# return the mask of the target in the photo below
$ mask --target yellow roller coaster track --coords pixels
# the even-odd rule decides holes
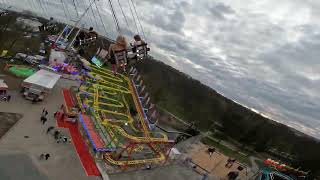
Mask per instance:
[[[113,157],[106,155],[105,158],[107,161],[115,165],[121,166],[130,165],[144,164],[151,163],[159,163],[164,161],[165,159],[165,157],[163,153],[159,152],[157,153],[159,153],[159,157],[155,158],[147,159],[138,160],[124,161],[117,161],[111,158]]]
[[[145,119],[141,104],[139,102],[138,97],[133,87],[133,85],[130,79],[123,75],[114,76],[111,70],[105,69],[99,69],[92,66],[93,72],[88,73],[93,77],[97,78],[97,82],[93,82],[92,87],[86,88],[82,86],[80,87],[80,91],[77,95],[77,101],[81,104],[80,94],[84,92],[93,97],[93,100],[85,99],[84,102],[85,104],[92,103],[94,110],[94,116],[97,121],[102,125],[106,127],[107,132],[114,143],[120,145],[120,147],[124,148],[124,145],[120,143],[114,132],[116,132],[127,139],[138,144],[153,143],[158,144],[166,143],[170,143],[166,134],[158,132],[158,134],[163,138],[158,138],[150,137],[150,133]],[[131,94],[135,105],[138,111],[139,119],[145,137],[138,137],[128,134],[123,128],[113,123],[128,123],[133,130],[139,132],[133,125],[133,118],[131,117],[129,108],[127,103],[123,95],[122,96],[123,102],[104,95],[105,93],[109,95],[117,95],[118,93]],[[121,166],[124,165],[142,164],[149,163],[160,162],[165,160],[165,155],[153,144],[148,145],[154,150],[158,157],[149,159],[138,160],[118,161],[114,160],[111,156],[107,155],[105,157],[106,160],[112,164]],[[107,113],[124,117],[124,119],[120,120],[119,119],[115,120],[106,119],[100,117],[99,111],[103,113]],[[110,110],[104,109],[100,109],[100,105],[119,108],[126,108],[127,113],[118,112]],[[126,83],[129,87],[129,89],[121,85],[116,83]],[[109,101],[108,103],[104,102],[100,102],[99,99],[105,99]],[[81,109],[84,113],[84,109],[81,105]],[[92,88],[91,92],[88,91]],[[142,148],[136,148],[137,150]]]

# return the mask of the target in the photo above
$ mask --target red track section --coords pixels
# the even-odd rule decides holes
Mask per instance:
[[[82,115],[83,121],[85,126],[88,131],[90,137],[95,145],[95,146],[97,149],[104,148],[105,146],[103,141],[100,137],[100,136],[95,130],[95,128],[93,124],[89,118],[88,116],[84,115]]]
[[[70,90],[68,89],[63,89],[63,94],[65,102],[65,104],[67,107],[71,107],[71,108],[75,106],[73,105],[75,105],[71,96]]]
[[[80,159],[83,166],[88,176],[101,176],[101,175],[92,157],[86,144],[82,138],[82,137],[78,129],[77,124],[73,124],[61,119],[61,114],[57,115],[57,122],[58,126],[64,128],[68,128],[72,139],[72,141]]]

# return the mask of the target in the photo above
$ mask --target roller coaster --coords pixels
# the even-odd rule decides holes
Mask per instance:
[[[150,122],[145,117],[143,105],[139,99],[140,98],[137,90],[137,86],[133,80],[124,75],[120,74],[115,76],[110,69],[91,66],[91,71],[86,73],[82,84],[76,96],[82,112],[90,116],[102,136],[106,145],[105,149],[109,149],[109,152],[104,152],[103,157],[109,164],[124,167],[132,165],[141,165],[145,164],[166,162],[166,160],[169,150],[173,145],[174,141],[168,139],[167,135],[161,132],[156,132],[150,129]],[[137,112],[135,117],[132,112],[133,108]]]

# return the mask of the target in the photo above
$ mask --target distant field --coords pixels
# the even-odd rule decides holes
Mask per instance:
[[[9,113],[0,112],[0,140],[2,136],[6,134],[6,132],[8,132],[11,127],[22,118],[22,115],[21,114]],[[6,102],[1,102],[4,103]]]

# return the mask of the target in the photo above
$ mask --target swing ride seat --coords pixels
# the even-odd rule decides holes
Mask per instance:
[[[127,64],[127,50],[122,50],[118,51],[114,51],[115,60],[116,60],[118,66],[126,66]]]
[[[150,51],[150,48],[149,48],[147,43],[146,43],[139,45],[132,49],[135,49],[136,56],[137,60],[142,60],[146,59],[148,55],[148,51]]]
[[[86,45],[92,43],[96,41],[97,37],[94,36],[94,37],[87,38],[82,40],[80,40],[80,44],[78,45]]]

